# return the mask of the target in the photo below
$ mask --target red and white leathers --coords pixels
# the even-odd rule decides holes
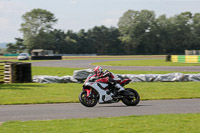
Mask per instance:
[[[94,78],[95,76],[97,80],[95,81],[97,82],[101,82],[108,83],[110,81],[114,80],[114,77],[112,73],[106,70],[104,73],[103,70],[100,66],[96,66],[93,70],[93,71],[95,75],[93,75]]]
[[[103,69],[99,66],[98,66],[94,68],[93,71],[95,74],[95,75],[91,76],[96,78],[96,82],[109,83],[113,84],[115,87],[119,89],[119,91],[124,90],[124,88],[122,87],[117,83],[116,82],[114,79],[114,75],[110,72],[107,70],[106,69],[103,73]]]

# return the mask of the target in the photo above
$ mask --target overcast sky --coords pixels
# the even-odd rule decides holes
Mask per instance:
[[[37,8],[45,9],[53,13],[58,20],[58,21],[54,28],[61,29],[66,31],[69,30],[73,30],[75,33],[81,29],[87,30],[95,26],[99,26],[104,25],[109,27],[112,26],[116,27],[119,19],[123,14],[125,12],[130,9],[139,11],[143,9],[154,10],[157,16],[164,14],[168,16],[173,16],[180,13],[185,11],[189,11],[193,13],[200,13],[200,0],[0,0],[0,42],[14,42],[16,37],[22,37],[22,33],[19,32],[20,25],[23,21],[22,20],[22,15],[31,10]]]

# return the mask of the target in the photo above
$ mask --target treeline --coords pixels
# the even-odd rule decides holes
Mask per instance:
[[[21,24],[21,28],[20,30],[23,34],[23,39],[19,38],[16,38],[16,44],[7,44],[8,48],[7,51],[13,53],[21,51],[27,48],[30,52],[33,49],[41,49],[52,50],[58,54],[96,54],[100,55],[137,54],[184,54],[184,50],[200,49],[200,13],[193,14],[190,12],[184,12],[174,16],[168,18],[164,15],[157,17],[154,11],[145,10],[139,11],[129,10],[123,14],[118,23],[118,27],[114,27],[96,26],[86,31],[82,29],[78,32],[74,32],[70,30],[66,32],[60,29],[53,29],[52,27],[57,21],[53,14],[45,10],[39,9],[35,9],[30,12],[28,12],[22,17],[25,22]]]

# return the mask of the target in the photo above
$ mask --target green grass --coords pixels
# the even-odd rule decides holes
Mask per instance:
[[[0,104],[27,104],[46,103],[51,103],[70,102],[78,102],[78,98],[80,91],[81,93],[82,87],[81,89],[81,84],[48,84],[30,83],[18,83],[14,84],[0,84]]]
[[[199,85],[200,87],[200,82],[138,82],[136,83],[132,83],[127,85],[126,88],[130,88],[128,87],[135,89],[139,92],[140,95],[142,100],[151,100],[170,99],[183,99],[196,98],[200,98],[200,92]]]
[[[176,73],[191,74],[195,74],[200,73],[200,72],[192,72],[178,71],[141,71],[137,70],[139,71],[135,71],[121,70],[109,70],[115,74],[161,74]]]
[[[101,62],[93,63],[93,65],[99,65],[114,66],[200,66],[200,63],[181,63],[167,62],[163,59],[155,59],[151,60],[130,60],[126,61],[128,60],[124,61],[125,60],[121,61],[111,61]]]
[[[74,70],[82,70],[79,68],[74,68],[58,67],[39,67],[33,66],[32,69],[32,76],[41,75],[59,76],[73,75]],[[200,73],[198,72],[191,72],[175,71],[136,71],[120,70],[109,70],[112,72],[116,74],[162,74],[173,73],[177,72],[186,74],[190,73],[194,74],[192,73]]]
[[[75,83],[61,84],[49,84],[29,83],[18,83],[14,84],[0,84],[0,104],[26,104],[47,103],[59,103],[66,102],[64,103],[71,102],[79,102],[78,97],[79,95],[82,90],[82,84]],[[143,100],[164,99],[172,99],[193,98],[200,98],[200,92],[199,85],[200,87],[200,82],[140,82],[136,83],[131,83],[125,87],[130,88],[132,88],[138,91],[141,96],[142,101]]]
[[[58,67],[39,67],[33,66],[32,69],[32,74],[33,76],[38,75],[43,75],[58,76],[62,76],[71,75],[72,77],[74,70],[80,70],[80,68],[74,68]]]
[[[74,119],[60,120],[38,121],[30,121],[22,122],[18,121],[2,123],[4,124],[0,126],[0,133],[200,133],[199,123],[200,119],[200,114],[163,114],[161,115],[155,115],[133,116],[120,117],[104,118],[96,118]]]

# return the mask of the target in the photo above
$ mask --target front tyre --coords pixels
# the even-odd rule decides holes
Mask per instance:
[[[79,96],[79,100],[81,103],[82,104],[87,107],[93,107],[97,104],[98,98],[97,100],[97,95],[94,94],[90,97],[87,96],[87,92],[86,91],[82,91]]]
[[[125,91],[126,91],[130,94],[125,96],[122,98],[122,101],[125,105],[130,106],[135,106],[139,103],[140,99],[140,97],[137,91],[133,89],[129,88],[126,88]]]

